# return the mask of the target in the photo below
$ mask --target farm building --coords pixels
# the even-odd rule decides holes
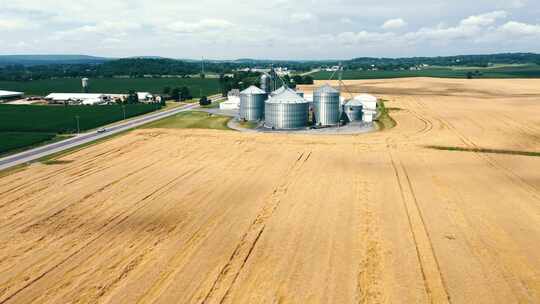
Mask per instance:
[[[24,93],[20,92],[8,91],[0,90],[0,102],[16,99],[22,98],[24,95]]]
[[[237,89],[233,89],[235,90],[232,90],[228,93],[227,100],[219,104],[221,110],[239,110],[240,106],[240,91]]]
[[[362,94],[355,97],[354,100],[356,100],[356,104],[360,104],[362,107],[362,120],[365,122],[371,122],[374,120],[377,113],[377,99],[375,96],[367,94]]]
[[[94,105],[105,104],[118,101],[124,100],[127,98],[127,94],[115,94],[93,93],[51,93],[44,98],[52,103],[67,103],[71,104]],[[139,102],[146,103],[155,102],[156,100],[153,95],[148,92],[136,92]]]
[[[154,102],[154,96],[148,92],[138,92],[136,93],[138,98],[139,102]]]
[[[111,97],[107,95],[98,93],[51,93],[44,98],[52,103],[61,103],[78,104],[89,105],[104,104],[110,101]]]

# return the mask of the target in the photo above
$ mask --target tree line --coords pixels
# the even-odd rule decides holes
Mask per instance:
[[[341,63],[344,69],[349,70],[368,69],[374,66],[381,70],[392,70],[417,66],[424,64],[434,66],[466,66],[485,67],[491,64],[540,64],[540,54],[526,53],[512,53],[508,54],[478,55],[435,57],[387,58],[376,58],[362,57],[341,61],[334,60],[312,61],[281,61],[244,59],[233,61],[204,61],[205,71],[217,74],[229,74],[234,72],[235,76],[223,82],[226,86],[242,87],[241,82],[254,82],[250,75],[243,75],[236,71],[247,68],[277,66],[283,67],[299,72],[320,68],[335,66]],[[22,81],[57,78],[89,77],[93,78],[123,76],[131,77],[172,76],[188,77],[201,73],[201,61],[178,60],[159,58],[125,58],[127,59],[109,60],[102,63],[28,65],[16,64],[0,65],[0,80],[15,81]]]

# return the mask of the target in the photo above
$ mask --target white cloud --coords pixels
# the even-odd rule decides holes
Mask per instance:
[[[219,31],[227,29],[233,27],[233,23],[226,20],[220,19],[204,19],[198,22],[189,22],[177,21],[169,24],[163,27],[163,29],[182,34],[202,33],[210,31]]]
[[[467,17],[454,26],[448,26],[443,24],[433,27],[425,27],[399,35],[389,32],[382,33],[365,31],[353,32],[344,32],[336,35],[336,39],[340,44],[348,46],[355,45],[377,44],[381,47],[391,45],[423,45],[427,44],[442,45],[448,45],[451,43],[478,43],[487,42],[508,41],[514,38],[517,39],[521,36],[540,35],[540,25],[534,25],[512,21],[506,23],[500,26],[496,25],[497,20],[507,17],[506,12],[500,11]],[[391,25],[385,29],[396,27],[400,22],[386,22]],[[503,33],[506,37],[501,37]]]
[[[112,38],[116,37],[127,36],[128,32],[137,30],[141,28],[140,24],[135,22],[125,21],[103,21],[99,23],[91,25],[86,25],[62,31],[56,32],[52,37],[52,39],[57,40],[67,39],[76,40],[83,40],[88,38],[88,36],[106,36]]]
[[[295,13],[290,16],[290,20],[294,23],[300,23],[313,21],[317,19],[318,18],[314,15],[306,12],[307,13]]]
[[[0,15],[0,30],[3,31],[11,31],[20,30],[31,29],[36,27],[35,23],[34,23],[22,18],[12,18]]]
[[[337,35],[337,40],[340,44],[345,45],[354,45],[371,44],[384,42],[394,38],[394,34],[390,33],[383,33],[373,32],[362,31],[358,32],[344,32]]]
[[[341,23],[349,25],[349,24],[353,24],[353,22],[350,18],[346,17],[344,17],[340,19],[340,21]]]
[[[406,26],[408,24],[402,18],[398,18],[396,19],[391,19],[386,21],[382,26],[383,29],[388,30],[392,30],[402,28]]]
[[[232,6],[230,1],[212,0],[185,1],[165,0],[139,0],[135,1],[115,0],[0,0],[0,36],[3,41],[25,41],[29,44],[15,49],[15,43],[1,44],[0,53],[84,53],[109,56],[156,55],[186,58],[199,58],[203,52],[205,57],[224,58],[252,57],[261,58],[300,58],[305,59],[344,58],[358,56],[383,56],[428,55],[492,52],[515,49],[519,51],[540,51],[540,39],[532,39],[539,22],[540,1],[524,0],[464,0],[442,1],[416,0],[403,1],[393,0],[326,0],[266,0],[238,1]],[[328,49],[322,46],[330,42],[348,46]],[[99,50],[99,43],[111,46],[105,51]],[[410,47],[410,53],[406,53],[405,47]]]
[[[511,36],[529,36],[540,35],[540,25],[535,25],[518,22],[512,21],[510,21],[501,26],[499,29],[500,32],[507,34]]]
[[[485,26],[494,24],[497,19],[503,19],[507,17],[507,13],[504,11],[494,11],[496,12],[492,12],[484,14],[473,16],[471,16],[461,21],[461,25],[466,26]]]

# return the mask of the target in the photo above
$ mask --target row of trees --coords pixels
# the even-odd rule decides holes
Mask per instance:
[[[220,88],[223,97],[225,97],[230,90],[235,89],[243,90],[247,88],[252,85],[260,86],[260,79],[261,73],[257,72],[250,72],[240,71],[233,73],[232,77],[221,74],[219,78]]]
[[[151,75],[178,75],[186,77],[200,73],[201,69],[201,61],[194,61],[153,58],[128,58],[108,61],[101,63],[67,64],[63,63],[55,64],[36,65],[4,64],[0,63],[0,80],[11,80],[18,81],[72,77],[107,77],[120,76],[141,77]],[[482,67],[491,64],[526,64],[533,63],[540,64],[540,54],[526,53],[513,53],[509,54],[477,55],[438,57],[386,58],[371,58],[365,57],[348,60],[342,62],[344,69],[354,70],[370,68],[374,66],[381,70],[406,69],[424,64],[435,66],[475,66]],[[321,67],[326,67],[338,65],[340,61],[277,61],[244,59],[242,60],[222,62],[218,61],[211,61],[205,62],[205,71],[222,74],[250,67],[259,67],[272,65],[290,68],[288,70],[305,71]],[[240,82],[250,81],[252,72],[238,72],[223,83],[234,88],[241,86]],[[241,75],[245,73],[249,75]]]
[[[192,99],[193,97],[188,87],[184,86],[182,87],[175,87],[177,88],[165,87],[163,89],[163,94],[168,96],[172,99],[176,101],[180,101]]]

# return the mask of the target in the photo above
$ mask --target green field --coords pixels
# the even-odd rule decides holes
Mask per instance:
[[[25,147],[36,145],[43,142],[49,141],[56,137],[56,134],[52,133],[46,133],[24,132],[0,132],[0,155],[7,152]]]
[[[164,87],[180,87],[185,86],[189,88],[191,93],[194,97],[200,97],[201,94],[207,96],[219,93],[220,88],[218,79],[184,78],[98,78],[94,79],[90,79],[90,93],[126,93],[130,90],[142,92],[162,93]],[[45,96],[53,92],[61,92],[72,93],[81,92],[81,80],[78,78],[64,78],[60,79],[25,81],[0,81],[0,89],[23,92],[27,95],[32,95]]]
[[[69,133],[77,132],[77,115],[79,118],[79,126],[81,131],[92,129],[104,125],[123,119],[123,110],[121,105],[77,106],[39,106],[17,105],[0,105],[0,131],[19,132]],[[126,118],[127,118],[151,112],[159,108],[157,104],[136,104],[125,106]]]
[[[145,125],[144,128],[168,128],[179,129],[177,128],[186,129],[207,129],[230,130],[227,126],[227,124],[231,117],[219,115],[210,115],[207,112],[193,111],[183,112],[173,116]]]
[[[475,75],[474,78],[540,78],[540,66],[536,65],[524,65],[520,66],[505,66],[489,68],[474,68],[466,67],[462,68],[454,67],[446,67],[430,68],[418,71],[343,71],[343,80],[364,79],[381,79],[392,78],[415,77],[459,78],[466,78],[468,72],[480,71],[481,75]],[[311,75],[317,80],[328,80],[334,72],[321,71]],[[337,73],[333,78],[337,80]]]

